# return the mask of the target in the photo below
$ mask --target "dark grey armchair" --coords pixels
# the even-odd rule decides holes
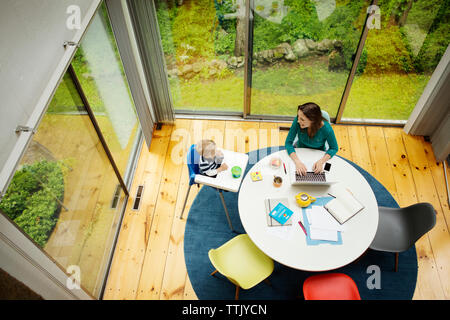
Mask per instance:
[[[379,221],[377,231],[374,239],[369,248],[376,250],[395,253],[395,271],[398,272],[398,261],[399,253],[408,250],[420,238],[434,227],[436,223],[436,211],[430,203],[419,203],[403,208],[397,208],[379,207]]]

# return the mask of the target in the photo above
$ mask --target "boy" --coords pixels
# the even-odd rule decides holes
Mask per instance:
[[[217,174],[228,169],[228,164],[222,163],[224,158],[222,151],[217,150],[215,142],[211,140],[201,140],[196,146],[197,151],[200,155],[199,168],[201,174],[211,177],[216,178]]]

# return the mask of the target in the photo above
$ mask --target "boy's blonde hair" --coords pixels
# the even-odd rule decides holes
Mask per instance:
[[[203,153],[205,149],[210,148],[214,148],[215,150],[216,145],[214,141],[209,139],[204,139],[200,141],[196,144],[196,149],[199,154],[203,156]]]

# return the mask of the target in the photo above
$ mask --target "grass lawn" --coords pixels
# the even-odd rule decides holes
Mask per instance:
[[[251,114],[284,115],[294,115],[299,104],[311,101],[316,102],[333,116],[336,114],[348,75],[348,72],[328,72],[327,64],[316,60],[294,65],[282,65],[265,68],[254,69],[253,73],[251,109]],[[366,118],[406,120],[414,107],[429,79],[429,75],[404,74],[385,74],[381,75],[362,75],[355,78],[343,117],[350,118]],[[171,88],[174,99],[175,110],[218,111],[243,111],[244,80],[241,71],[234,76],[222,79],[203,81],[196,79],[186,81],[182,80],[171,79]]]

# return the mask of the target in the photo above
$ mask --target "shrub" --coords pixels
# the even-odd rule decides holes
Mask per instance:
[[[419,52],[414,60],[414,65],[417,71],[422,72],[432,72],[436,67],[450,42],[450,0],[446,0],[438,7],[440,0],[436,3],[434,8],[429,8],[429,11],[434,11],[436,14],[430,27],[426,38]],[[417,13],[411,13],[416,15],[413,17],[420,16],[421,12]],[[425,9],[420,7],[415,10],[417,11],[420,9]],[[424,21],[424,18],[420,19]]]
[[[57,211],[60,207],[57,200],[62,201],[64,190],[64,181],[63,172],[57,162],[51,162],[46,160],[42,160],[31,165],[24,165],[23,168],[16,172],[6,193],[0,205],[0,209],[5,213],[24,231],[35,241],[41,246],[45,245],[51,232],[56,224],[57,220]]]
[[[353,62],[353,55],[355,54],[360,37],[363,22],[360,18],[361,13],[365,10],[362,9],[365,4],[365,1],[351,1],[351,2],[337,6],[333,13],[323,21],[323,30],[321,38],[336,39],[342,41],[342,53],[345,60],[345,65],[347,70],[351,69]],[[367,53],[363,51],[358,68],[358,72],[362,72],[364,69]]]
[[[381,30],[374,29],[370,30],[369,34],[366,41],[367,57],[367,63],[365,72],[369,74],[374,74],[390,72],[408,72],[413,70],[413,65],[408,51],[404,43],[398,26],[393,25]]]

